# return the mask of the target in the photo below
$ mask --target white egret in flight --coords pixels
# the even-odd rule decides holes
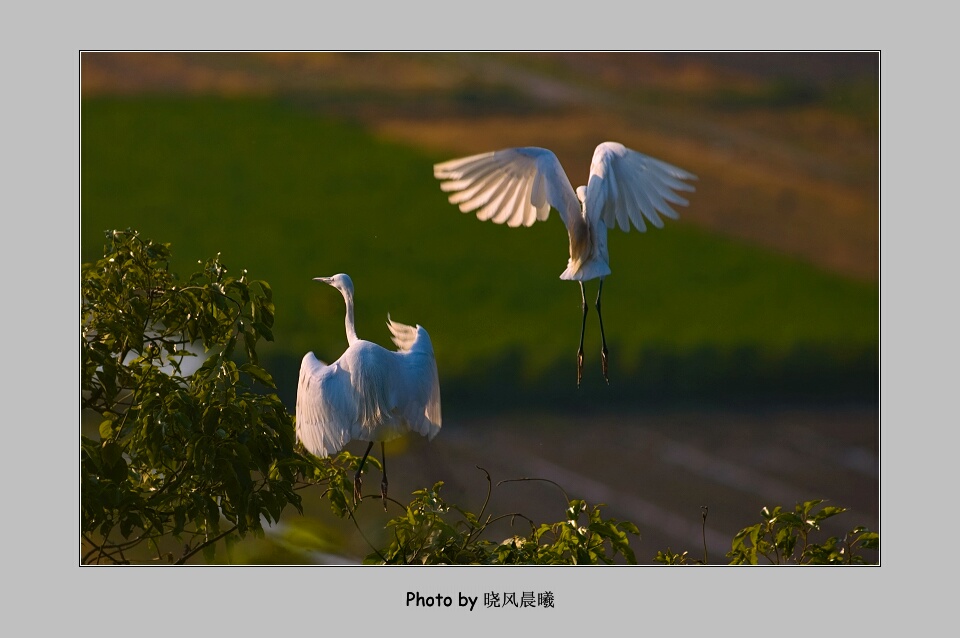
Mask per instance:
[[[361,472],[374,442],[380,441],[383,466],[381,497],[386,510],[387,482],[383,444],[412,430],[433,440],[441,427],[441,408],[438,376],[432,343],[425,329],[418,325],[414,328],[388,319],[387,323],[398,351],[392,351],[357,337],[354,320],[354,290],[352,281],[346,274],[314,278],[341,291],[346,305],[345,325],[348,347],[338,360],[328,365],[317,359],[313,352],[307,352],[301,363],[296,406],[296,434],[307,450],[320,457],[335,454],[354,438],[370,442],[355,474],[354,491],[355,504],[361,500]]]
[[[675,219],[679,216],[670,206],[688,204],[676,191],[694,191],[693,186],[681,180],[696,180],[695,175],[658,159],[639,153],[615,142],[604,142],[597,146],[593,155],[588,182],[574,190],[554,153],[546,149],[534,147],[510,148],[442,162],[434,166],[434,176],[442,181],[441,190],[452,193],[448,200],[465,213],[477,210],[477,218],[514,227],[532,225],[536,220],[547,220],[551,207],[557,209],[569,235],[569,259],[560,279],[579,281],[583,313],[578,358],[577,384],[582,380],[584,330],[588,310],[583,281],[600,278],[596,304],[602,340],[602,372],[608,383],[608,357],[601,312],[601,297],[604,277],[610,274],[606,229],[617,227],[627,233],[632,226],[643,233],[647,222],[659,228],[664,225],[660,215]]]

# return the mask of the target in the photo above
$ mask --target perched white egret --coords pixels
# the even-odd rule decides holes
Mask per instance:
[[[604,277],[610,274],[606,229],[617,227],[627,233],[632,226],[642,232],[646,230],[645,220],[660,229],[664,226],[659,214],[676,220],[679,215],[669,206],[689,203],[675,191],[694,191],[693,186],[681,180],[695,180],[696,176],[673,165],[630,149],[617,142],[604,142],[597,146],[593,155],[588,183],[574,190],[554,153],[546,149],[534,147],[510,148],[442,162],[434,166],[434,176],[442,181],[441,190],[452,193],[448,200],[465,213],[477,210],[477,218],[512,227],[531,226],[535,221],[547,219],[551,208],[555,208],[566,226],[569,238],[569,259],[560,279],[579,281],[583,313],[578,358],[577,387],[582,379],[583,345],[587,308],[583,281],[600,278],[596,304],[602,340],[602,372],[608,383],[608,357],[601,312],[601,297]]]
[[[386,510],[387,482],[383,444],[412,430],[433,440],[441,427],[441,408],[438,376],[432,344],[427,331],[420,326],[413,327],[391,321],[389,314],[387,323],[398,351],[392,351],[357,337],[354,320],[354,291],[352,279],[345,274],[314,278],[341,291],[346,305],[345,325],[348,348],[334,363],[327,365],[309,351],[301,362],[296,408],[296,436],[310,452],[321,457],[337,453],[351,440],[358,439],[370,442],[355,474],[354,489],[355,503],[361,500],[361,471],[374,442],[380,440],[383,471],[381,498]]]

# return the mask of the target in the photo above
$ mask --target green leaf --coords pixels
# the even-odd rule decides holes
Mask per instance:
[[[817,512],[814,518],[818,523],[826,519],[837,515],[842,513],[846,511],[846,508],[832,506],[828,506]]]
[[[114,423],[109,420],[105,420],[100,424],[99,429],[100,438],[105,440],[111,438],[114,431]]]
[[[255,379],[269,388],[276,389],[275,383],[271,375],[264,369],[251,363],[241,365],[240,370]]]
[[[101,448],[101,457],[105,466],[112,466],[122,460],[122,449],[116,443],[107,441],[109,442],[104,442]]]
[[[777,521],[781,524],[796,527],[802,527],[806,519],[794,513],[788,512],[783,512],[777,517]]]
[[[251,285],[255,284],[259,286],[262,290],[265,297],[268,301],[273,301],[273,292],[271,287],[266,281],[262,280],[254,280],[250,281]]]
[[[858,540],[864,549],[872,549],[874,550],[879,549],[879,534],[872,532],[868,532],[859,536]]]
[[[174,508],[174,524],[171,530],[171,534],[178,538],[183,530],[187,519],[186,510],[183,506],[178,506]]]

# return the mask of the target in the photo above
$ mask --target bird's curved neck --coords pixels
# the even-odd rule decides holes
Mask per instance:
[[[354,316],[354,303],[352,294],[342,290],[346,308],[345,315],[345,324],[346,336],[349,347],[359,340],[356,332]]]

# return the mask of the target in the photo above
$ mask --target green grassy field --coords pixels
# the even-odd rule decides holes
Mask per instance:
[[[310,279],[345,271],[355,280],[359,336],[387,345],[390,339],[384,323],[388,311],[396,321],[425,325],[433,339],[442,381],[454,396],[505,395],[518,386],[575,388],[575,351],[581,322],[578,285],[558,279],[566,261],[566,233],[557,217],[524,230],[480,222],[449,204],[432,175],[432,163],[447,159],[376,139],[358,126],[322,117],[280,100],[167,97],[85,98],[81,110],[81,259],[86,262],[102,256],[103,230],[130,227],[149,238],[172,244],[176,271],[186,277],[200,261],[219,253],[229,269],[271,282],[276,306],[275,343],[264,349],[287,393],[302,354],[309,349],[330,362],[345,349],[342,300],[337,292]],[[706,392],[867,399],[877,397],[879,292],[877,284],[855,282],[781,255],[719,237],[686,224],[682,220],[646,233],[610,231],[611,275],[604,284],[604,320],[613,366],[613,392],[635,397],[672,393],[682,399]],[[585,392],[600,379],[599,332],[593,309],[587,323]],[[590,302],[596,297],[596,281],[587,291]]]

